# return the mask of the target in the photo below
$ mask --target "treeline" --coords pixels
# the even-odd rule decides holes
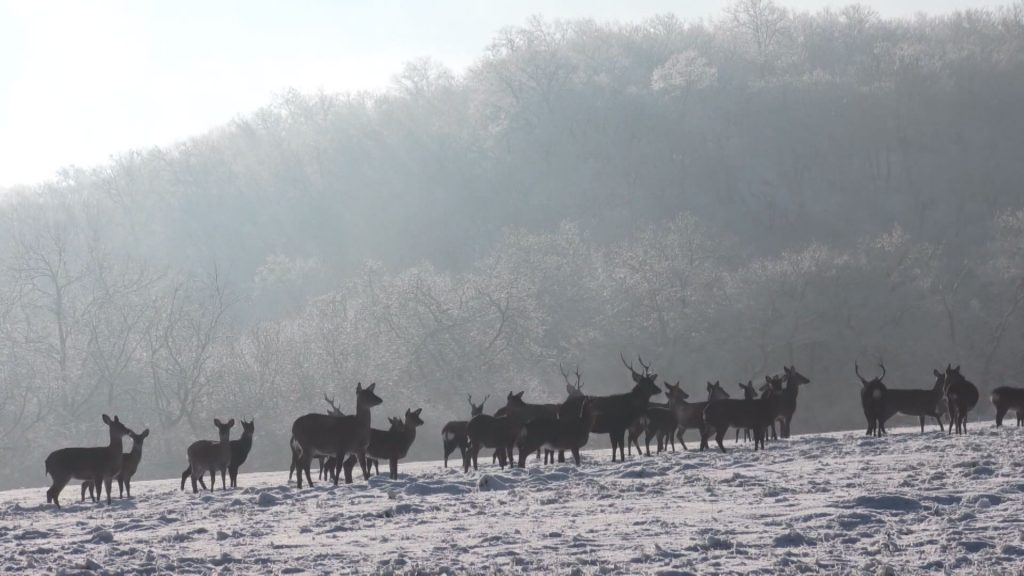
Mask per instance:
[[[862,6],[802,15],[763,0],[743,0],[709,24],[683,23],[669,16],[626,25],[534,20],[501,32],[477,63],[459,77],[430,60],[410,63],[385,94],[286,94],[262,111],[177,145],[122,154],[100,168],[68,168],[55,180],[8,195],[0,210],[0,458],[40,461],[47,451],[76,439],[103,439],[100,411],[121,413],[154,429],[147,446],[154,476],[180,472],[187,439],[210,436],[212,417],[256,416],[255,467],[283,469],[291,420],[320,406],[323,391],[350,407],[356,381],[375,382],[385,403],[380,418],[422,405],[428,439],[450,418],[468,416],[464,395],[525,389],[529,399],[561,398],[557,363],[581,363],[588,392],[619,390],[627,383],[617,353],[641,353],[658,373],[699,395],[705,380],[744,381],[795,363],[813,382],[802,393],[796,432],[860,425],[852,360],[885,360],[893,386],[928,386],[931,369],[954,359],[985,390],[1012,381],[1024,368],[1024,108],[1024,6],[886,21]],[[32,485],[44,480],[12,469],[0,473],[0,485]]]

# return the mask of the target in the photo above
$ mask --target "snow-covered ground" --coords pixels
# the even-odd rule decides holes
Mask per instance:
[[[45,488],[0,492],[0,572],[178,573],[626,573],[630,574],[787,573],[814,572],[865,574],[1012,573],[1024,572],[1024,431],[974,422],[967,437],[950,437],[931,430],[922,435],[912,428],[892,429],[889,438],[875,439],[856,432],[801,436],[768,444],[768,451],[755,453],[745,444],[727,453],[677,452],[612,464],[608,449],[588,453],[581,469],[563,465],[502,472],[489,464],[469,476],[434,461],[402,465],[399,481],[383,476],[337,488],[323,483],[301,491],[284,484],[287,472],[241,474],[238,489],[197,495],[178,491],[179,479],[133,483],[134,500],[115,500],[113,506],[77,503],[77,484],[64,489],[62,511],[45,504]]]

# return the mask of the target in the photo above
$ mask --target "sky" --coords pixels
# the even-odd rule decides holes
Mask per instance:
[[[0,190],[19,184],[34,184],[53,177],[62,166],[95,167],[128,150],[173,144],[258,109],[287,89],[336,92],[385,89],[405,62],[428,55],[459,72],[478,58],[496,32],[538,14],[548,19],[589,17],[598,20],[635,20],[670,11],[685,20],[717,17],[728,2],[721,0],[525,0],[339,1],[296,0],[288,2],[179,0],[175,1],[81,0],[0,0]],[[862,0],[886,17],[1001,4],[985,0]],[[850,1],[784,0],[778,3],[799,10],[815,11],[826,6],[843,6]]]

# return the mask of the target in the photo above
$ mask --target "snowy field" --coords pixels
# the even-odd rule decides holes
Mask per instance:
[[[338,488],[323,483],[301,491],[284,484],[287,472],[242,474],[239,489],[195,495],[178,491],[179,479],[133,483],[134,499],[99,505],[77,503],[77,484],[63,491],[64,510],[45,505],[45,488],[0,492],[0,571],[40,573],[371,573],[398,574],[559,573],[582,574],[836,573],[847,574],[1021,573],[1024,569],[1024,431],[972,422],[969,437],[949,437],[931,430],[922,435],[913,428],[893,429],[889,438],[873,439],[856,432],[801,436],[769,444],[767,452],[752,453],[749,444],[728,453],[676,452],[611,464],[609,449],[588,453],[581,469],[563,465],[502,472],[489,464],[470,476],[432,461],[401,466],[401,479],[392,482],[384,476]]]

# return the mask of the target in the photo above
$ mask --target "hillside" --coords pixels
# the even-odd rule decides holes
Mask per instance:
[[[0,492],[0,570],[75,573],[142,572],[208,573],[219,569],[225,572],[434,574],[505,573],[761,574],[823,572],[860,574],[1013,573],[1024,569],[1024,540],[1019,526],[1024,510],[1024,465],[1017,456],[1022,431],[1011,428],[996,430],[991,422],[973,422],[968,436],[949,437],[935,430],[897,429],[886,439],[867,438],[860,431],[803,435],[770,444],[767,451],[755,453],[743,444],[728,453],[675,453],[611,464],[607,449],[586,454],[583,467],[559,466],[500,472],[489,464],[469,476],[433,461],[404,465],[397,482],[380,477],[338,488],[322,485],[300,491],[284,483],[286,472],[241,475],[239,489],[198,495],[177,491],[178,479],[138,482],[132,487],[138,498],[107,505],[73,504],[60,511],[42,504],[44,488]]]

